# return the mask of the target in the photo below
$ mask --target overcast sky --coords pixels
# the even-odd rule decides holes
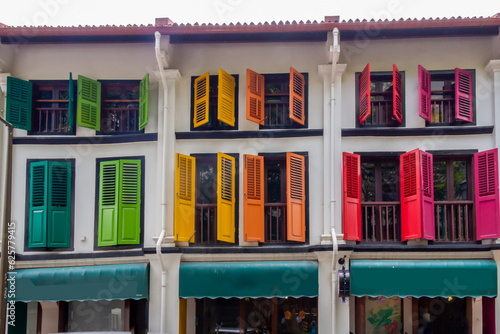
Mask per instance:
[[[123,24],[154,24],[155,17],[168,17],[176,23],[196,23],[257,22],[287,20],[321,20],[327,15],[340,15],[341,19],[371,19],[428,18],[460,16],[464,17],[479,16],[490,16],[500,12],[500,1],[494,0],[451,1],[445,0],[356,0],[341,1],[337,0],[278,0],[137,0],[133,1],[127,0],[1,0],[0,11],[0,22],[9,25],[44,25],[57,26]]]

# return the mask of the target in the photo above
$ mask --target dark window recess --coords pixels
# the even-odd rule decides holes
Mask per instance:
[[[138,130],[139,126],[139,97],[140,93],[139,89],[140,81],[101,81],[101,117],[100,134],[122,134],[143,132]]]
[[[264,160],[264,187],[265,195],[264,204],[265,208],[264,219],[264,242],[274,243],[281,242],[286,242],[287,230],[287,219],[286,215],[287,211],[286,188],[286,157],[266,157]]]
[[[364,122],[365,125],[398,125],[398,123],[393,116],[393,89],[392,76],[388,75],[378,75],[372,72],[370,86],[371,106],[371,114]]]
[[[196,202],[195,206],[196,210],[195,215],[195,237],[196,243],[217,243],[217,159],[215,158],[196,158]]]
[[[56,81],[38,82],[34,81],[33,102],[32,125],[30,134],[40,134],[44,135],[55,134],[72,134],[70,127],[70,119],[68,114],[69,96],[68,81]]]
[[[289,103],[290,93],[290,74],[286,73],[287,74],[265,74],[265,83],[264,110],[265,116],[264,123],[260,125],[260,129],[279,129],[302,128],[308,128],[307,119],[307,101],[308,79],[307,74],[303,73],[306,82],[304,95],[306,100],[304,108],[305,116],[305,124],[302,125],[290,119],[289,115],[290,109]]]
[[[399,159],[370,159],[361,157],[361,165],[362,219],[362,241],[383,242],[397,241],[400,240],[400,207],[399,184]]]
[[[434,157],[434,192],[436,235],[436,241],[470,241],[474,240],[474,230],[475,230],[473,214],[474,208],[474,203],[471,184],[471,158],[442,158]]]

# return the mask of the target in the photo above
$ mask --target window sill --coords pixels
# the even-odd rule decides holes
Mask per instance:
[[[118,135],[108,135],[84,137],[72,136],[56,136],[50,137],[40,136],[18,137],[13,138],[13,144],[18,145],[72,145],[105,144],[125,143],[136,142],[156,142],[158,138],[158,133],[140,133],[142,134]]]
[[[351,137],[374,136],[386,137],[399,136],[433,136],[456,135],[467,135],[490,134],[493,132],[494,126],[479,126],[469,127],[459,126],[439,127],[418,128],[394,128],[390,127],[376,128],[352,128],[342,129],[342,137]]]
[[[283,130],[270,130],[248,131],[216,131],[194,132],[176,132],[176,139],[237,139],[254,138],[263,139],[270,138],[302,137],[323,136],[323,129],[285,129]]]

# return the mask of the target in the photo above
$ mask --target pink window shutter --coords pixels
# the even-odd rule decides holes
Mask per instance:
[[[496,238],[500,238],[500,220],[499,197],[498,151],[499,149],[493,149],[487,151],[479,152],[474,155],[475,192],[476,232],[477,240]]]
[[[405,153],[400,156],[400,175],[401,197],[401,221],[402,241],[405,241],[409,239],[415,239],[422,238],[422,221],[421,217],[422,213],[422,209],[420,179],[420,150],[417,149],[412,151]]]
[[[467,122],[473,122],[472,101],[472,75],[470,72],[457,68],[455,70],[455,119]]]
[[[419,100],[419,116],[428,122],[431,122],[431,76],[430,72],[426,70],[423,66],[419,65],[418,68]]]
[[[343,155],[343,212],[344,234],[344,240],[350,240],[361,241],[362,236],[361,227],[361,170],[360,166],[361,164],[359,155],[344,152]]]
[[[393,116],[397,122],[401,124],[403,116],[402,111],[403,107],[402,106],[402,77],[400,72],[394,63],[393,66]]]

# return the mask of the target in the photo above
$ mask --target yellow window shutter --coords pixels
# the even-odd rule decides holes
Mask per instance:
[[[194,242],[195,222],[195,178],[196,158],[176,153],[176,159],[175,182],[175,199],[174,222],[174,233],[176,241]]]
[[[251,121],[262,124],[265,116],[264,114],[265,80],[264,76],[249,69],[247,69],[246,90],[246,118]]]
[[[218,170],[217,187],[217,240],[226,242],[235,243],[235,158],[219,152],[218,157],[217,172]]]
[[[209,86],[210,82],[209,71],[201,76],[195,79],[194,84],[194,114],[193,125],[195,128],[200,126],[209,122]]]
[[[231,126],[235,126],[235,81],[234,77],[230,75],[221,69],[219,69],[218,86],[218,120],[227,124]]]
[[[286,152],[287,176],[287,240],[292,241],[305,242],[305,157],[294,153]]]

